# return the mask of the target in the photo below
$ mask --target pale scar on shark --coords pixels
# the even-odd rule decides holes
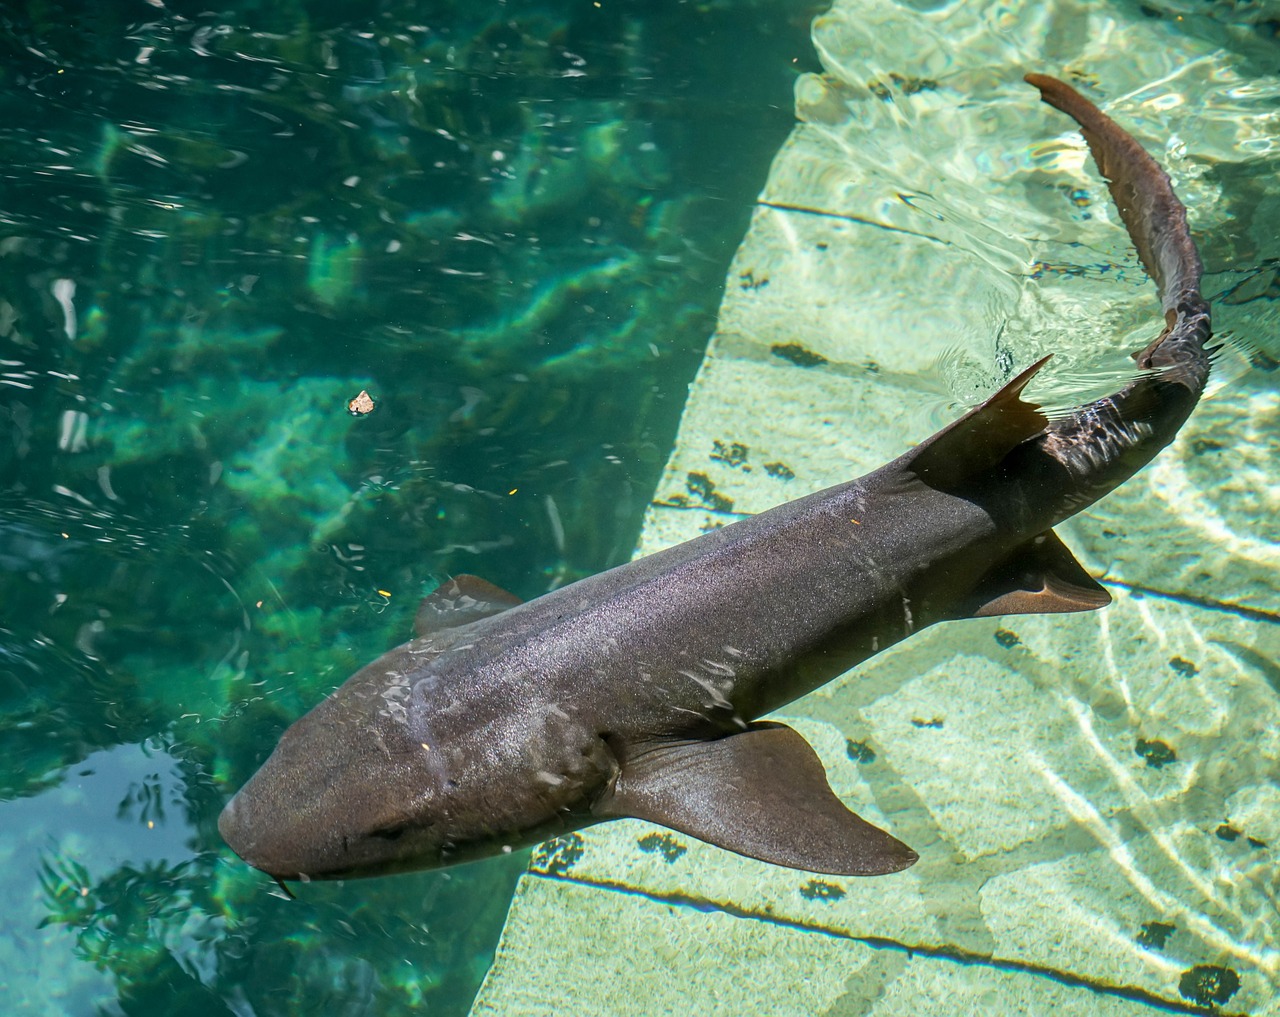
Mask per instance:
[[[1210,369],[1211,316],[1200,291],[1202,265],[1168,176],[1131,136],[1068,85],[1044,75],[1027,75],[1044,100],[1077,121],[1163,306],[1165,331],[1135,358],[1140,373],[1108,397],[1050,418],[1021,394],[1045,360],[1030,365],[979,406],[892,462],[871,473],[524,602],[476,577],[458,576],[425,598],[416,617],[416,637],[367,665],[286,731],[273,753],[223,810],[218,827],[230,847],[249,864],[281,880],[355,878],[440,866],[506,851],[615,817],[638,817],[756,859],[802,870],[852,876],[897,873],[918,859],[908,846],[857,816],[832,792],[817,754],[794,729],[756,719],[832,680],[874,653],[935,622],[981,616],[1094,610],[1110,600],[1051,529],[1131,477],[1172,440],[1202,394]]]

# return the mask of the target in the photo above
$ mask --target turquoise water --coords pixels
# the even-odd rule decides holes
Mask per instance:
[[[811,5],[796,3],[237,3],[9,4],[0,14],[5,165],[0,175],[0,992],[7,1011],[55,1014],[464,1014],[485,971],[526,854],[439,873],[304,887],[294,902],[227,852],[214,826],[222,804],[268,754],[283,729],[362,663],[405,638],[417,599],[450,573],[475,572],[527,598],[627,558],[656,489],[650,546],[880,463],[990,390],[1011,364],[1056,352],[1045,390],[1064,405],[1131,370],[1124,354],[1151,339],[1156,306],[1073,130],[1018,83],[1026,68],[1064,73],[1099,98],[1170,168],[1205,255],[1218,332],[1233,343],[1182,442],[1111,499],[1063,527],[1068,542],[1117,597],[1106,613],[937,627],[794,707],[843,794],[865,796],[923,855],[904,877],[833,886],[617,822],[590,829],[554,883],[545,856],[525,885],[487,1006],[509,1014],[536,997],[552,1012],[949,1013],[964,1009],[1113,1014],[1116,999],[1167,1012],[1276,1013],[1277,716],[1276,485],[1276,18],[1273,4],[1152,0],[1142,3],[843,2],[810,33]],[[685,421],[689,440],[658,480],[730,270],[716,371]],[[729,262],[797,108],[802,120],[738,267]],[[346,411],[366,391],[373,413]]]
[[[724,278],[771,158],[791,128],[793,78],[813,65],[806,4],[368,3],[241,0],[216,12],[199,3],[33,3],[0,13],[0,105],[5,158],[0,177],[0,880],[0,991],[10,1012],[77,1014],[464,1013],[488,964],[524,855],[440,873],[308,888],[293,902],[226,851],[214,825],[223,802],[269,753],[283,728],[364,662],[405,637],[418,599],[451,573],[476,572],[526,598],[629,558],[714,317]],[[363,390],[376,402],[367,416],[346,411]]]

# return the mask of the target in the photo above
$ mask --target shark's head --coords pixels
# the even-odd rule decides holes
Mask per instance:
[[[514,696],[487,701],[466,644],[454,653],[440,636],[413,640],[370,663],[284,733],[273,753],[224,808],[218,823],[223,840],[247,863],[280,880],[356,878],[438,867],[515,849],[594,820],[578,813],[613,777],[613,762],[602,740],[558,710],[535,710],[520,687]]]
[[[249,864],[281,880],[352,878],[434,867],[446,863],[460,831],[449,803],[453,782],[439,753],[413,732],[405,714],[411,693],[409,676],[413,675],[412,644],[407,644],[369,665],[286,731],[273,753],[223,809],[218,829],[229,846]]]

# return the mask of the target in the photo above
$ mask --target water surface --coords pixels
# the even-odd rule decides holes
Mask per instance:
[[[450,573],[476,572],[526,598],[628,558],[714,316],[727,268],[771,159],[791,124],[791,83],[812,61],[805,5],[241,1],[218,9],[179,3],[37,3],[0,13],[4,166],[0,173],[0,848],[1,989],[13,1008],[39,1013],[463,1013],[486,967],[524,855],[436,874],[311,888],[292,903],[224,848],[214,826],[223,801],[266,757],[283,728],[364,662],[407,636],[416,601]],[[360,417],[346,406],[365,390],[377,408]]]

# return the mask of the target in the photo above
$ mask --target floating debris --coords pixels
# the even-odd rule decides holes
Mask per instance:
[[[376,407],[376,403],[366,390],[362,390],[357,396],[348,401],[347,406],[348,412],[353,416],[365,416],[372,412]]]

